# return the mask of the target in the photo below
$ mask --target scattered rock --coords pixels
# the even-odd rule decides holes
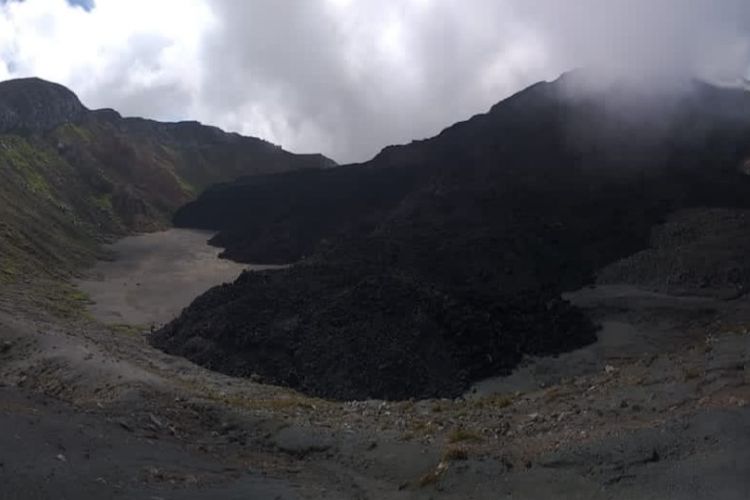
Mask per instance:
[[[129,432],[133,432],[134,430],[132,426],[124,419],[119,419],[118,418],[117,423],[120,427]]]
[[[9,341],[5,341],[0,344],[0,354],[5,354],[10,351],[13,346],[13,343]]]
[[[149,418],[152,423],[157,427],[161,429],[162,428],[164,428],[164,423],[157,417],[153,414],[149,414]]]
[[[732,395],[729,399],[729,404],[733,406],[736,406],[742,408],[746,407],[748,405],[748,401],[746,399],[733,396]]]

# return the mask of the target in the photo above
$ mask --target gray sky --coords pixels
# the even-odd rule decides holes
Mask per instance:
[[[571,67],[604,67],[605,74],[669,86],[677,79],[692,75],[731,82],[745,76],[750,62],[750,3],[746,0],[69,0],[0,0],[0,79],[35,75],[65,84],[78,93],[88,107],[112,107],[125,114],[165,120],[194,119],[269,140],[297,152],[322,152],[341,162],[366,160],[386,145],[431,136],[452,123],[487,110],[494,103],[535,81],[554,78]]]

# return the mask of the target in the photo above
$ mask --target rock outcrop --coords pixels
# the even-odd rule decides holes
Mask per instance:
[[[0,133],[5,133],[13,131],[38,132],[46,132],[66,123],[72,123],[79,122],[85,115],[87,111],[75,94],[64,86],[36,78],[27,78],[0,82]]]

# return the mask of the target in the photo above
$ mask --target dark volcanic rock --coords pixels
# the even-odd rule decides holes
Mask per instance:
[[[67,122],[76,122],[82,119],[87,111],[73,92],[61,85],[49,82],[36,78],[27,78],[0,82],[0,133],[16,130],[35,132],[44,132],[52,129]]]
[[[539,294],[507,296],[487,291],[485,296],[431,286],[418,279],[396,273],[360,270],[357,274],[326,264],[304,265],[289,270],[261,273],[244,273],[234,284],[218,287],[201,296],[181,317],[154,334],[153,343],[168,352],[184,356],[211,369],[238,376],[259,375],[264,382],[287,385],[310,394],[335,399],[407,399],[411,397],[457,397],[472,380],[509,370],[519,362],[523,354],[549,354],[589,343],[595,338],[594,326],[567,303],[557,300],[546,301]]]
[[[454,396],[472,380],[509,370],[526,354],[550,354],[575,348],[594,339],[591,323],[559,299],[560,292],[590,283],[599,268],[647,247],[652,228],[675,210],[694,207],[749,207],[750,179],[742,169],[750,153],[750,94],[693,82],[672,95],[643,93],[633,87],[616,85],[585,92],[570,92],[575,73],[556,82],[537,84],[467,121],[452,126],[434,138],[386,149],[370,162],[323,171],[275,175],[218,186],[177,212],[178,224],[220,230],[213,243],[226,247],[225,255],[244,261],[274,262],[307,258],[303,264],[282,272],[243,277],[234,284],[208,292],[154,338],[157,345],[209,367],[232,374],[260,374],[267,379],[315,394],[340,398]]]
[[[613,283],[619,284],[628,283],[659,292],[673,294],[706,295],[730,298],[746,294],[750,287],[750,210],[710,209],[691,209],[671,214],[665,222],[652,230],[649,248],[629,256],[606,267],[597,273],[597,281],[602,284]]]
[[[322,236],[333,234],[346,227],[350,238],[354,234],[365,234],[373,229],[382,217],[408,193],[414,190],[423,172],[419,169],[387,169],[359,167],[346,167],[321,171],[308,170],[295,172],[287,176],[256,176],[210,187],[198,200],[179,209],[173,219],[176,226],[208,229],[212,230],[221,229],[221,233],[212,240],[212,244],[229,247],[223,256],[245,262],[288,263],[313,253]]]

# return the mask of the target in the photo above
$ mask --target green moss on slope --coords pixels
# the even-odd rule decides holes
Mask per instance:
[[[73,268],[92,261],[96,254],[97,240],[96,220],[83,216],[75,207],[86,204],[88,187],[78,179],[76,170],[50,145],[38,139],[3,134],[0,138],[0,228],[0,281],[7,283],[38,275],[55,276],[67,276]]]
[[[47,131],[0,134],[0,284],[13,283],[39,277],[60,281],[93,262],[99,253],[102,242],[127,233],[157,230],[168,226],[175,210],[198,195],[210,184],[228,181],[240,176],[316,166],[316,162],[293,155],[257,139],[241,137],[195,123],[166,124],[138,119],[124,119],[110,109],[85,113],[73,121]]]

